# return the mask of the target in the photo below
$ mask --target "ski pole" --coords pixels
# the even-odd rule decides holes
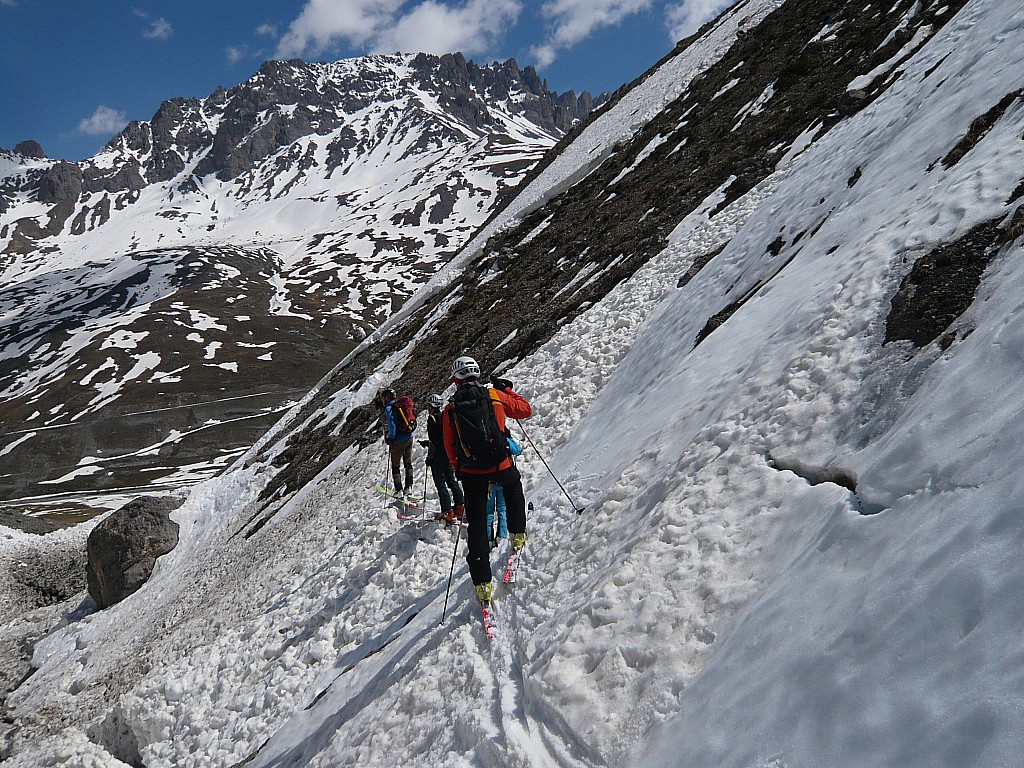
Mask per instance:
[[[445,619],[451,584],[454,570],[454,566],[457,554],[458,544],[461,538],[462,525],[460,523],[457,527],[455,542],[446,592],[445,599],[440,625],[443,625]]]
[[[423,495],[422,496],[422,513],[425,514],[427,505],[426,504],[427,482],[428,468],[424,467]]]
[[[538,456],[553,479],[569,501],[577,515],[581,515],[586,507],[578,507],[561,483],[548,464],[525,428],[522,423],[517,419],[517,423],[522,430],[524,436],[537,453]]]
[[[388,469],[390,461],[390,447],[385,443],[383,473],[381,486],[386,492],[387,486],[387,481]],[[386,512],[389,502],[387,493],[385,492],[383,496],[382,514]]]

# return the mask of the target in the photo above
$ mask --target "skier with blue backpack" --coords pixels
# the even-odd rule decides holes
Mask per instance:
[[[412,462],[413,434],[416,424],[413,400],[407,396],[398,398],[394,389],[386,388],[380,391],[376,399],[377,405],[383,409],[385,424],[385,442],[388,446],[391,468],[395,491],[395,496],[409,498],[413,493],[413,467]],[[402,480],[402,470],[404,464],[405,473],[404,484]]]
[[[508,539],[507,512],[503,489],[500,484],[490,483],[487,505],[487,525],[490,537],[491,549],[497,548],[497,539]],[[522,454],[522,448],[510,435],[507,439],[509,446],[510,456],[514,458]]]
[[[487,525],[490,538],[490,545],[492,549],[497,548],[497,538],[508,538],[507,521],[507,512],[503,490],[500,485],[490,484],[487,505]],[[497,517],[497,529],[495,529],[495,521]]]

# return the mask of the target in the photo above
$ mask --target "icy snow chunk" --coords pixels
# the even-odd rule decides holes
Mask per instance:
[[[164,686],[164,695],[168,702],[178,702],[185,696],[185,687],[182,681],[175,679],[169,679]]]

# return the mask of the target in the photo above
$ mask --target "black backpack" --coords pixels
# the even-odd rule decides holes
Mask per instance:
[[[492,398],[490,388],[472,381],[457,388],[449,414],[451,427],[454,434],[459,467],[463,469],[482,470],[495,468],[510,455],[506,434],[499,426],[494,407],[499,400]]]

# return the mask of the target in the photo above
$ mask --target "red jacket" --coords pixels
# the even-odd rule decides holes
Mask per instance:
[[[506,416],[515,419],[524,419],[532,416],[532,408],[527,400],[510,389],[502,390],[488,388],[498,424],[502,430],[506,430]],[[480,470],[466,469],[460,470],[456,448],[456,436],[451,425],[450,409],[454,407],[450,402],[446,407],[444,417],[442,421],[445,450],[453,467],[457,470],[470,474],[488,474],[506,469],[512,465],[512,458],[507,458],[494,468]]]

